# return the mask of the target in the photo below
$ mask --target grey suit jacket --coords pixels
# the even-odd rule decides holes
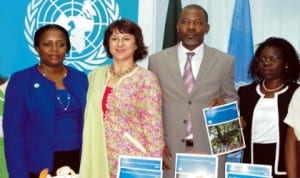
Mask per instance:
[[[210,154],[210,150],[208,137],[202,112],[203,108],[207,107],[212,100],[217,97],[224,98],[227,102],[237,100],[237,95],[234,86],[234,61],[232,57],[216,49],[204,45],[204,53],[203,58],[191,95],[188,94],[184,86],[183,79],[179,68],[178,53],[177,49],[179,45],[176,45],[150,56],[148,68],[158,76],[163,93],[163,116],[165,139],[167,145],[173,156],[173,161],[171,166],[174,168],[175,164],[175,154],[186,152],[185,140],[187,123],[186,119],[189,113],[191,115],[192,123],[192,129],[194,137],[194,150],[198,152]],[[219,161],[224,170],[225,155]],[[174,169],[172,169],[169,176],[166,175],[163,177],[174,177]],[[223,177],[224,172],[221,168],[219,178]]]

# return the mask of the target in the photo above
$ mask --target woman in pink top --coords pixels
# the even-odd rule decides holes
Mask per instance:
[[[104,43],[108,56],[113,59],[113,64],[100,67],[96,69],[89,74],[89,87],[87,99],[87,105],[85,113],[85,120],[83,140],[83,149],[81,167],[80,173],[81,177],[96,178],[102,177],[109,178],[113,178],[117,176],[118,158],[121,155],[127,155],[149,157],[162,157],[164,145],[163,131],[161,110],[162,100],[162,94],[157,77],[151,72],[143,68],[136,65],[136,61],[144,58],[147,54],[147,49],[144,44],[141,29],[134,23],[128,20],[123,19],[116,21],[109,25],[105,33],[104,39]]]

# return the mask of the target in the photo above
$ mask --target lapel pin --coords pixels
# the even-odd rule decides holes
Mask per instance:
[[[34,88],[39,88],[40,86],[40,84],[39,83],[35,83],[34,86]]]

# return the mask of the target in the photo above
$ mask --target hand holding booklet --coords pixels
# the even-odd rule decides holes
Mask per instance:
[[[236,101],[219,106],[208,108],[204,108],[203,111],[205,121],[209,140],[210,144],[211,154],[216,155],[220,155],[230,153],[245,148],[244,136],[242,130],[240,126],[240,118],[238,106]]]

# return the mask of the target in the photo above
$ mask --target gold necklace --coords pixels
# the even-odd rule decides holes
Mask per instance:
[[[114,69],[114,65],[112,64],[109,70],[112,76],[115,76],[121,78],[123,76],[128,74],[134,70],[137,65],[138,64],[133,64],[133,65],[123,72],[115,72]]]

